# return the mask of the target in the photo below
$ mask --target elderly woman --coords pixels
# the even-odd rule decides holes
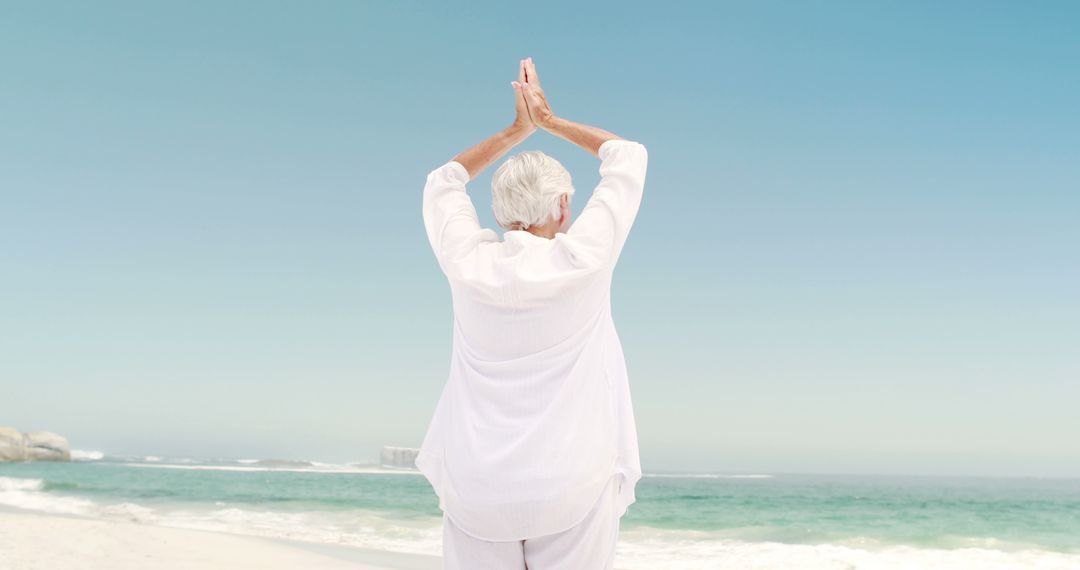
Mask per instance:
[[[517,106],[514,124],[464,152],[428,174],[423,194],[423,219],[430,245],[452,291],[453,318],[450,372],[415,462],[437,493],[443,516],[444,568],[478,570],[566,568],[596,570],[612,568],[620,518],[635,499],[634,488],[641,475],[637,436],[623,351],[610,313],[611,276],[640,205],[648,158],[645,147],[601,129],[569,121],[552,113],[531,58],[520,61],[518,81],[511,81]],[[536,150],[508,158],[492,176],[494,218],[506,231],[502,241],[494,230],[481,227],[466,188],[468,182],[539,128],[574,143],[599,158],[601,179],[579,217],[572,224],[570,206],[574,190],[569,173],[558,161]]]

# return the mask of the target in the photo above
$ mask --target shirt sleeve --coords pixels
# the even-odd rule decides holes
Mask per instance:
[[[441,267],[445,268],[445,261],[453,257],[464,244],[472,240],[467,239],[482,231],[475,208],[466,190],[466,185],[470,178],[464,166],[458,162],[451,160],[428,174],[423,192],[422,214],[429,242]]]
[[[567,233],[581,257],[585,258],[587,262],[613,266],[617,261],[638,212],[643,193],[648,157],[645,146],[637,142],[621,139],[605,141],[598,149],[601,179],[582,212],[572,224]]]

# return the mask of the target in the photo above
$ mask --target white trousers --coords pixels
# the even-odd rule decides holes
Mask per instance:
[[[620,482],[619,474],[614,474],[596,504],[579,524],[563,532],[522,540],[492,542],[474,537],[464,532],[444,513],[443,518],[443,570],[612,570],[621,517],[623,513],[617,513],[615,508]]]

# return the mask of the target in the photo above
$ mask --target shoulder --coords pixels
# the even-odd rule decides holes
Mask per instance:
[[[643,157],[647,157],[648,151],[644,144],[636,141],[625,139],[610,139],[601,144],[598,150],[598,153],[601,159],[613,154],[630,154]]]

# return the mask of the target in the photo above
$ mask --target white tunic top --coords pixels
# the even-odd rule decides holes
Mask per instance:
[[[641,475],[637,436],[623,351],[611,316],[610,289],[613,270],[641,202],[647,165],[647,149],[638,142],[609,139],[599,147],[601,181],[569,230],[550,239],[519,230],[505,232],[505,242],[491,229],[482,228],[465,187],[470,178],[464,166],[453,160],[429,173],[423,193],[423,218],[430,244],[451,287],[454,317],[450,371],[415,462],[438,494],[440,509],[469,535],[492,541],[520,540],[565,531],[583,519],[612,475],[622,478],[617,510],[621,515],[635,499],[634,488]]]

